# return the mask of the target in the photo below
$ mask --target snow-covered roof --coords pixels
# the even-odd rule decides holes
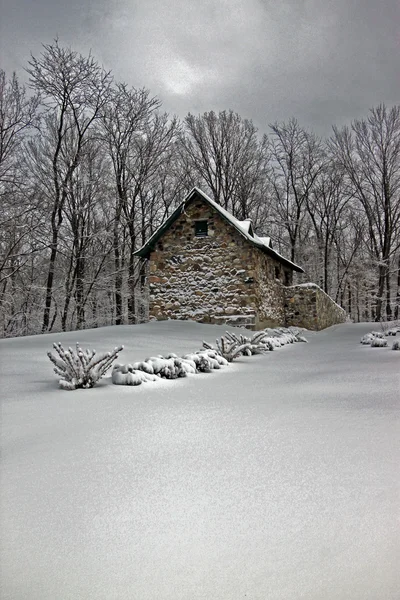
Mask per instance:
[[[246,219],[241,221],[237,220],[237,224],[244,229],[245,232],[249,234],[254,236],[254,234],[253,227],[251,219]]]
[[[281,255],[272,248],[270,237],[259,237],[254,233],[251,220],[247,219],[241,222],[225,209],[213,200],[197,187],[194,187],[182,203],[160,227],[155,232],[149,239],[144,246],[134,253],[138,256],[147,257],[154,249],[157,242],[173,223],[184,211],[188,203],[196,196],[198,196],[212,207],[228,222],[244,237],[253,245],[257,247],[278,261],[296,271],[300,272],[304,272],[302,268]]]
[[[271,248],[272,248],[271,238],[269,237],[263,237],[253,236],[256,237],[265,245]]]

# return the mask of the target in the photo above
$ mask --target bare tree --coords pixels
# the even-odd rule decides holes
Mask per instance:
[[[23,149],[26,138],[35,123],[38,100],[38,96],[28,97],[25,87],[20,84],[15,73],[7,80],[5,72],[0,69],[0,309],[3,325],[3,329],[6,334],[20,330],[21,319],[16,317],[17,313],[22,314],[19,292],[23,268],[32,260],[32,256],[38,249],[35,238],[35,233],[39,224],[37,212],[37,195],[27,186],[27,176],[23,159]]]
[[[217,114],[212,111],[201,115],[195,116],[189,113],[185,119],[181,137],[182,151],[186,156],[189,168],[196,180],[206,185],[215,201],[241,219],[250,218],[254,203],[254,199],[259,197],[256,192],[257,187],[263,179],[265,164],[265,139],[260,144],[257,134],[257,130],[253,123],[230,110],[221,112]]]
[[[63,231],[60,250],[68,261],[68,267],[65,277],[65,291],[64,306],[61,319],[63,332],[67,329],[68,309],[73,302],[76,315],[76,329],[83,329],[86,324],[86,317],[85,310],[89,299],[95,288],[100,273],[104,268],[112,249],[112,238],[109,232],[111,228],[111,217],[107,215],[109,206],[104,207],[104,173],[107,169],[106,160],[100,149],[98,141],[93,140],[90,144],[86,144],[79,166],[70,182],[64,209],[66,226]]]
[[[177,131],[177,119],[170,120],[168,114],[161,114],[155,113],[146,123],[140,136],[136,137],[131,148],[131,158],[129,169],[133,184],[128,197],[128,201],[123,207],[124,217],[128,232],[129,239],[128,250],[128,285],[129,289],[128,306],[128,320],[131,324],[136,322],[136,293],[138,285],[143,279],[143,273],[141,267],[142,260],[135,257],[134,252],[143,243],[147,226],[148,218],[153,216],[154,212],[148,212],[148,201],[151,196],[151,192],[157,184],[158,172],[164,162],[169,156],[169,149],[175,138]],[[154,211],[154,203],[152,207]]]
[[[148,90],[129,88],[124,84],[116,84],[111,90],[108,101],[103,110],[100,126],[100,135],[111,161],[113,170],[115,191],[115,199],[113,233],[113,250],[114,254],[116,325],[123,323],[123,273],[125,261],[125,253],[126,227],[129,233],[130,247],[135,246],[135,232],[137,228],[136,202],[132,202],[132,196],[136,198],[137,179],[140,179],[140,165],[137,165],[137,147],[145,137],[145,130],[152,115],[160,107],[160,102],[157,98],[151,97]],[[129,255],[134,255],[132,250]]]
[[[339,236],[342,229],[348,227],[348,222],[343,217],[349,202],[350,198],[344,187],[343,180],[343,173],[332,160],[321,172],[316,180],[311,192],[306,198],[306,206],[310,220],[311,220],[316,238],[316,248],[321,266],[319,277],[322,287],[326,293],[331,293],[330,278],[331,270],[331,258],[334,242]]]
[[[48,119],[52,120],[55,135],[51,152],[51,170],[47,175],[51,183],[51,204],[50,215],[51,229],[50,252],[42,330],[44,332],[50,329],[50,318],[55,267],[58,249],[59,234],[63,218],[63,209],[72,177],[78,166],[85,143],[91,128],[100,115],[101,111],[107,100],[112,76],[101,68],[91,55],[85,57],[67,48],[61,48],[57,40],[52,44],[43,46],[43,53],[37,58],[32,56],[27,71],[30,76],[30,85],[40,96],[47,113]],[[70,143],[68,161],[63,150],[63,146],[67,136]],[[72,129],[75,135],[69,135]]]
[[[6,75],[4,71],[0,69],[0,198],[7,186],[18,184],[16,178],[19,171],[19,163],[21,148],[23,142],[26,136],[27,130],[33,126],[35,121],[39,100],[38,95],[28,97],[25,87],[20,84],[15,73],[13,73],[11,80],[7,81]]]
[[[301,232],[302,222],[306,213],[306,207],[318,177],[322,170],[325,161],[322,143],[315,135],[302,128],[295,119],[291,119],[288,123],[274,124],[270,126],[272,133],[270,140],[271,160],[271,169],[269,173],[273,207],[277,224],[285,230],[289,239],[291,261],[295,260],[298,249],[298,243]]]
[[[390,263],[400,248],[400,106],[396,106],[388,110],[384,104],[372,109],[367,120],[356,120],[351,125],[340,130],[334,127],[334,135],[331,145],[341,166],[345,171],[355,196],[363,208],[367,217],[370,248],[376,263],[378,278],[376,290],[376,320],[383,318],[383,307],[385,284],[387,289],[386,306],[386,315],[389,320],[392,315],[390,296]]]

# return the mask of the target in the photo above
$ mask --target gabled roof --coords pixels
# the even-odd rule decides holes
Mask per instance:
[[[240,221],[209,197],[197,187],[194,187],[182,203],[158,229],[154,233],[149,239],[144,246],[135,252],[135,256],[147,257],[155,248],[156,243],[184,211],[187,206],[197,195],[219,213],[222,218],[230,224],[246,239],[253,245],[284,265],[298,272],[304,272],[302,268],[289,260],[282,256],[272,248],[270,238],[264,237],[259,237],[254,233],[251,220]]]

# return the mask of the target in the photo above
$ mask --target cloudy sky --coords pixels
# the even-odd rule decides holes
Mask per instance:
[[[0,0],[0,66],[9,73],[14,69],[21,75],[31,52],[38,55],[42,43],[48,43],[58,35],[61,44],[87,54],[90,49],[96,58],[119,79],[135,87],[146,87],[161,98],[165,110],[183,117],[188,112],[199,113],[210,110],[232,109],[253,120],[262,131],[266,131],[269,123],[296,117],[300,123],[322,134],[329,134],[332,123],[341,124],[367,115],[368,109],[382,102],[391,105],[400,103],[400,4],[398,0]]]

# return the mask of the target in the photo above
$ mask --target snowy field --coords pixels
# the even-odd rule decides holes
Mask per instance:
[[[92,390],[61,391],[46,354],[54,340],[108,351],[119,343],[126,345],[118,360],[128,362],[171,351],[181,354],[199,349],[203,339],[213,342],[226,328],[181,322],[163,322],[0,341],[2,412],[1,435],[1,600],[209,600],[398,600],[400,596],[400,547],[399,524],[400,491],[399,448],[400,352],[359,345],[360,336],[374,328],[371,324],[343,325],[307,335],[310,344],[292,344],[264,355],[240,359],[222,370],[173,381],[162,380],[135,388],[111,386],[109,378]]]

